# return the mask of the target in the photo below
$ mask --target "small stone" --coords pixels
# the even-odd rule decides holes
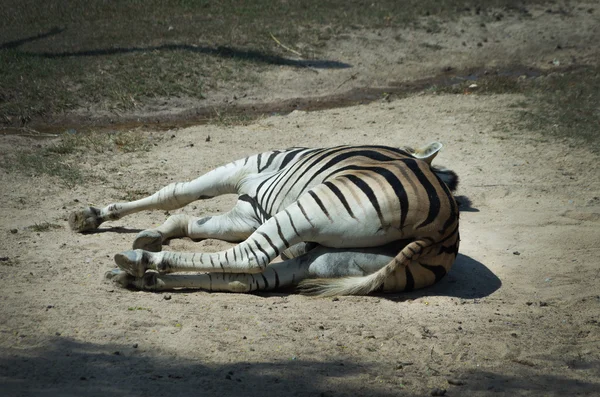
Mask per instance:
[[[520,254],[520,252],[519,251],[515,251],[514,250],[513,255],[519,256]]]
[[[339,301],[339,298],[337,297],[333,297],[335,298],[332,298],[333,303],[334,302]]]
[[[114,353],[113,351],[113,355],[120,355],[120,352],[119,351],[115,351]]]
[[[544,301],[540,301],[539,304],[540,307],[547,307],[548,305],[548,303]]]
[[[85,381],[88,379],[84,376],[83,376],[79,378],[81,379],[79,380]]]
[[[451,378],[447,379],[447,382],[452,385],[458,386],[465,385],[465,382],[459,379],[458,379]]]
[[[137,344],[139,343],[134,343],[132,347],[135,349],[137,349],[139,345]]]
[[[432,390],[430,394],[432,396],[445,396],[447,391],[445,390],[447,389],[436,388]]]
[[[18,229],[14,228],[12,229],[10,229],[10,233],[14,234],[18,233]]]
[[[164,300],[168,300],[167,301],[172,299],[172,296],[170,295],[164,295],[163,298]]]

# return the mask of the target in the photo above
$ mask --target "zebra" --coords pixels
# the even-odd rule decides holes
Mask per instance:
[[[88,207],[71,213],[69,219],[71,230],[78,232],[91,232],[105,222],[146,210],[175,210],[195,201],[232,193],[238,194],[238,200],[230,212],[210,217],[194,217],[184,214],[171,215],[161,226],[140,232],[134,240],[132,249],[115,255],[116,267],[105,276],[124,288],[152,291],[183,289],[199,289],[208,291],[251,292],[295,288],[302,293],[322,296],[365,295],[374,292],[401,292],[430,286],[446,275],[457,256],[459,247],[459,209],[452,193],[457,189],[458,177],[452,170],[430,164],[443,145],[435,142],[418,149],[372,145],[346,145],[324,148],[295,147],[283,150],[274,150],[241,159],[215,169],[191,181],[172,183],[149,196],[135,201],[111,204],[103,208]],[[199,240],[211,238],[237,243],[229,249],[212,253],[162,251],[162,245],[171,239],[184,237]]]

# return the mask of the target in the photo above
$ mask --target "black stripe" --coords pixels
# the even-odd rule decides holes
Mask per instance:
[[[261,276],[265,284],[265,289],[268,289],[269,285],[269,284],[267,280],[267,279],[263,273],[260,273]]]
[[[417,178],[427,193],[429,200],[429,210],[427,218],[419,225],[418,224],[417,228],[421,228],[433,222],[435,218],[436,218],[440,211],[440,201],[435,188],[420,168],[416,160],[406,160],[404,162]]]
[[[288,242],[283,235],[278,219],[275,216],[275,221],[277,228],[278,234],[280,238],[284,244],[287,249],[290,246]]]
[[[256,254],[250,245],[248,243],[248,248],[250,251],[254,256],[258,265],[260,266],[260,262]]]
[[[326,186],[333,192],[344,206],[346,210],[352,218],[356,219],[351,208],[350,207],[348,202],[343,194],[339,189],[339,188],[329,181],[324,182],[325,187]]]
[[[253,241],[256,246],[257,246],[258,250],[264,254],[266,258],[266,261],[268,261],[270,257],[267,252],[263,249],[259,243],[254,240]],[[268,263],[269,262],[265,263],[268,264]],[[260,266],[260,263],[259,264]]]
[[[261,168],[260,166],[262,155],[262,153],[261,153],[257,155],[257,166],[258,172],[261,172]]]
[[[355,157],[365,157],[377,161],[381,162],[398,160],[399,158],[389,157],[378,151],[370,150],[365,150],[361,147],[357,148],[347,148],[351,150],[350,151],[337,155],[331,159],[326,163],[320,167],[318,171],[314,172],[312,176],[307,181],[302,189],[303,192],[308,186],[317,176],[330,169],[334,166],[350,158]]]
[[[414,290],[414,284],[415,284],[413,275],[409,268],[408,264],[405,268],[406,285],[404,291],[408,292]]]
[[[445,246],[441,245],[438,254],[450,254],[455,256],[458,254],[459,246],[459,238],[457,238],[454,244],[453,244],[449,246]]]
[[[267,162],[263,168],[261,170],[259,166],[259,172],[261,172],[268,168],[272,163],[275,157],[278,157],[276,156],[282,152],[278,151],[273,151],[269,157],[268,156]]]
[[[210,273],[205,273],[208,275],[209,279],[209,291],[212,291],[213,287],[212,289],[212,277]]]
[[[289,162],[293,160],[297,155],[299,153],[307,149],[301,148],[303,149],[299,149],[293,150],[287,153],[283,159],[280,166],[280,169],[285,168]]]
[[[314,228],[314,224],[311,222],[306,213],[303,207],[299,201],[298,200],[297,205],[300,209],[302,213],[310,225]]]
[[[237,246],[233,248],[234,260],[235,261],[237,262],[237,257],[236,250]]]
[[[258,204],[257,200],[246,194],[245,194],[238,196],[238,200],[246,202],[250,204],[253,209],[255,215],[257,219],[261,220],[263,222],[270,219],[271,215],[266,212],[261,205]]]
[[[292,178],[292,176],[313,158],[327,149],[314,149],[304,154],[303,161],[298,161],[291,167],[284,172],[280,173],[275,181],[271,186],[269,193],[266,197],[262,197],[261,199],[260,204],[265,205],[266,211],[271,212],[276,201],[285,186],[290,180],[294,180],[294,183],[298,181],[298,178]],[[275,193],[276,187],[280,183],[279,189]],[[274,193],[275,195],[272,202],[270,201]],[[265,198],[264,203],[262,198]],[[288,191],[292,188],[291,188],[286,190]]]
[[[330,221],[331,219],[331,218],[326,208],[323,203],[317,195],[311,190],[309,190],[308,193],[315,201],[327,217]]]
[[[402,183],[398,177],[394,173],[389,170],[385,168],[379,167],[370,168],[377,173],[385,178],[388,183],[393,189],[397,197],[398,197],[401,215],[400,225],[399,227],[401,231],[404,225],[409,209],[409,203],[408,199],[407,194]]]
[[[341,176],[346,178],[356,185],[360,189],[361,189],[368,198],[375,209],[378,215],[380,222],[383,227],[384,221],[382,213],[376,196],[373,191],[368,184],[358,177],[354,175],[349,174]]]
[[[284,210],[288,217],[290,221],[290,223],[296,235],[300,237],[300,236],[298,232],[295,227],[293,220],[290,214],[287,210]]]
[[[281,185],[275,197],[279,197],[282,191],[289,182],[292,184],[285,190],[288,192],[298,183],[300,183],[305,174],[313,169],[315,165],[321,162],[321,161],[334,153],[348,149],[348,146],[339,146],[337,147],[329,148],[318,150],[314,153],[314,156],[308,156],[305,161],[296,163],[297,167],[290,171],[290,175],[286,175],[285,181]],[[276,199],[275,198],[268,209],[270,212],[273,208],[274,203]],[[303,169],[302,173],[298,176],[294,176],[294,174]],[[267,200],[269,203],[272,190]],[[312,160],[316,158],[311,164],[307,165]],[[300,192],[301,193],[305,191],[304,187]]]
[[[441,230],[440,229],[440,234],[444,234],[447,228],[450,227],[453,222],[458,220],[459,215],[457,205],[455,200],[451,192],[446,184],[435,174],[440,184],[446,195],[449,202],[450,209],[450,213],[449,217],[444,224]]]
[[[228,253],[226,250],[225,255],[225,259],[228,264],[229,262],[228,257]]]
[[[211,266],[214,267],[214,264],[212,255],[209,256],[210,260]]]
[[[279,288],[280,282],[278,274],[276,270],[271,267],[275,275],[275,286],[274,288],[275,290]]]
[[[420,264],[421,266],[430,271],[435,275],[435,281],[436,283],[442,279],[446,274],[446,270],[443,266],[439,265],[429,265],[421,263]]]
[[[257,232],[257,234],[261,235],[268,243],[275,252],[276,255],[279,255],[279,251],[277,247],[273,244],[272,240],[270,239],[268,235],[262,232]]]

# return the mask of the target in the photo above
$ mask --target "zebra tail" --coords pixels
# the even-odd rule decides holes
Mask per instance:
[[[396,272],[419,258],[424,249],[428,247],[432,243],[420,240],[411,242],[407,245],[386,265],[376,272],[366,276],[358,277],[332,278],[306,279],[300,282],[297,288],[300,293],[306,295],[324,297],[329,297],[345,295],[366,295],[383,288],[385,280]]]

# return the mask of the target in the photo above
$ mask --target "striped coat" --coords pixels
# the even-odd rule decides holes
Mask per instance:
[[[303,292],[321,295],[367,294],[374,291],[406,291],[431,285],[445,275],[456,258],[459,242],[458,224],[459,212],[452,193],[458,183],[456,174],[448,170],[430,165],[442,145],[434,143],[419,150],[401,149],[376,145],[344,146],[317,149],[294,148],[257,154],[220,167],[190,182],[174,183],[145,198],[130,203],[115,203],[101,209],[91,207],[71,214],[70,225],[76,231],[92,231],[105,221],[118,219],[134,212],[151,209],[172,210],[196,201],[228,193],[238,193],[238,202],[232,210],[219,216],[199,218],[175,214],[158,228],[145,230],[136,237],[132,250],[117,254],[114,259],[119,267],[107,274],[120,285],[152,290],[183,288],[244,292],[298,286]],[[181,253],[160,250],[165,240],[187,236],[194,239],[215,238],[239,243],[226,251],[212,253]]]

